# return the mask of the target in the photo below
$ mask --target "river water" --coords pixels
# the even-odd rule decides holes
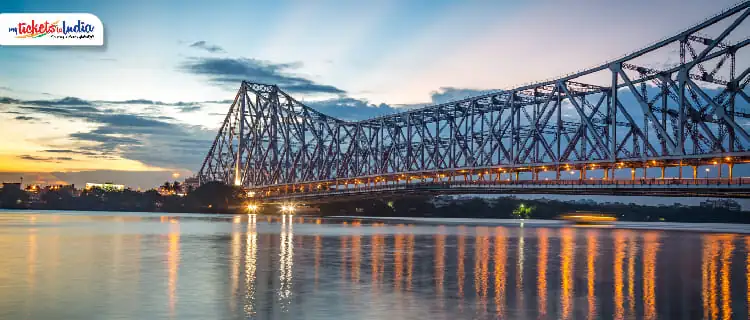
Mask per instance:
[[[0,211],[0,319],[497,319],[748,319],[750,296],[750,237],[742,234],[605,228],[544,226],[508,224],[498,226],[472,225],[470,220],[462,225],[431,223],[297,217],[174,215],[113,213]]]

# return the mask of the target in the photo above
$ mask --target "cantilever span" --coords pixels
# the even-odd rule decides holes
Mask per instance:
[[[323,114],[299,102],[275,85],[243,82],[199,171],[200,182],[219,181],[242,186],[266,197],[289,197],[296,193],[314,194],[340,186],[357,188],[405,184],[415,180],[436,183],[482,180],[495,181],[514,180],[542,181],[540,174],[561,182],[568,172],[578,172],[578,180],[591,180],[586,174],[594,170],[602,173],[601,181],[634,180],[636,168],[646,176],[649,168],[662,168],[660,178],[665,178],[665,168],[679,167],[676,179],[699,178],[698,166],[711,165],[729,182],[734,181],[734,165],[750,162],[750,137],[746,130],[750,117],[750,55],[747,18],[750,13],[750,1],[745,1],[678,34],[599,66],[553,79],[456,101],[360,121],[347,121]],[[732,195],[742,194],[746,187],[731,186]],[[706,188],[689,187],[697,192]]]

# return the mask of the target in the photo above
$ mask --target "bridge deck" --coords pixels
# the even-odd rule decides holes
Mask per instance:
[[[718,179],[660,179],[651,178],[631,180],[541,180],[481,181],[429,182],[408,183],[381,185],[343,185],[333,186],[327,189],[315,189],[297,192],[280,190],[259,195],[265,201],[291,201],[295,200],[309,202],[330,201],[337,197],[356,198],[372,198],[387,195],[422,194],[552,194],[585,195],[654,196],[689,197],[717,197],[750,198],[750,178]]]

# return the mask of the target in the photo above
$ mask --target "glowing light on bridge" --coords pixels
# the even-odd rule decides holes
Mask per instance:
[[[736,102],[748,99],[742,90],[746,85],[747,48],[750,40],[729,44],[736,35],[742,36],[750,6],[746,0],[678,34],[599,66],[557,78],[441,104],[362,121],[346,121],[326,115],[301,103],[275,85],[242,81],[227,115],[198,173],[199,182],[219,181],[245,187],[275,200],[291,200],[294,194],[323,193],[314,184],[336,186],[324,192],[376,194],[365,188],[373,177],[385,176],[392,185],[414,185],[413,181],[438,172],[450,175],[452,183],[456,176],[479,176],[480,181],[470,183],[473,187],[485,182],[483,176],[496,169],[501,172],[544,171],[553,165],[561,181],[559,171],[579,171],[583,182],[587,170],[631,167],[633,174],[636,166],[643,169],[645,181],[648,166],[671,167],[717,165],[722,158],[739,164],[750,162],[750,136],[743,125],[750,115],[736,111]],[[625,191],[581,186],[592,193],[597,189],[606,194]],[[643,61],[652,61],[655,68],[636,65]],[[554,193],[560,190],[539,187],[539,192]],[[570,104],[578,112],[562,113]],[[263,157],[257,157],[253,150],[264,150]],[[517,121],[518,114],[524,114],[528,119]],[[640,90],[647,87],[665,89],[659,90]],[[707,188],[692,188],[697,192]],[[633,119],[646,119],[645,123]],[[674,194],[687,194],[678,190]]]

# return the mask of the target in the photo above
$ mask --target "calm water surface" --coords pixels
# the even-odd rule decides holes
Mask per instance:
[[[748,319],[750,283],[750,235],[665,231],[642,231],[600,228],[535,228],[405,224],[293,217],[181,215],[0,211],[0,319],[440,319]]]

